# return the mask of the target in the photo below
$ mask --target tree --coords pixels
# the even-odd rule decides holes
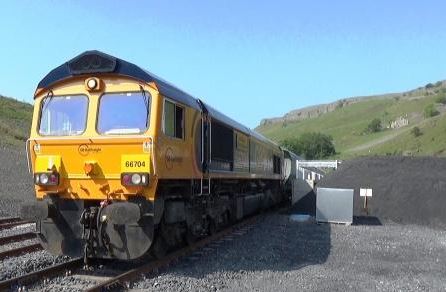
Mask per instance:
[[[297,154],[305,157],[305,159],[323,159],[335,154],[336,154],[335,148],[333,142],[333,138],[329,135],[324,134],[315,132],[309,132],[301,135],[300,137],[287,139],[281,142],[282,146]]]
[[[422,133],[419,127],[416,126],[412,128],[410,132],[411,132],[411,133],[414,137],[418,137],[422,135]]]
[[[381,122],[381,120],[377,118],[375,118],[369,123],[365,131],[365,132],[369,133],[373,133],[381,131],[382,127]]]
[[[429,118],[438,115],[439,113],[436,109],[434,105],[435,104],[428,104],[424,109],[424,117],[427,118]]]

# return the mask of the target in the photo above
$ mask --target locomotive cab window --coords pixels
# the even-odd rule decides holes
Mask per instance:
[[[46,136],[69,136],[80,135],[85,131],[86,125],[88,106],[88,98],[84,95],[75,95],[73,96],[50,96],[43,99],[41,107],[41,114],[39,124],[39,134]]]
[[[103,134],[140,134],[146,131],[148,127],[149,116],[150,112],[150,94],[147,92],[143,92],[107,93],[101,96],[99,106],[97,128],[98,133]]]
[[[184,135],[184,108],[170,101],[165,100],[164,107],[164,133],[168,136],[183,139]]]

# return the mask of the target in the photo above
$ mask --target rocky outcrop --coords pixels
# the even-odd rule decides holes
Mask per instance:
[[[266,125],[276,123],[292,122],[299,121],[311,118],[314,118],[326,113],[333,111],[338,108],[341,108],[360,101],[365,99],[363,97],[356,97],[354,98],[342,99],[332,103],[312,106],[290,111],[282,117],[269,118],[261,120],[260,125]]]
[[[446,91],[446,81],[439,81],[433,84],[429,83],[422,87],[412,90],[400,93],[395,93],[371,96],[355,97],[338,100],[332,103],[317,105],[294,110],[287,113],[282,117],[266,118],[261,120],[260,125],[261,126],[278,123],[296,122],[316,117],[333,111],[338,108],[347,106],[359,102],[372,99],[388,99],[393,98],[397,100],[402,99],[408,99],[423,98],[430,95],[434,95],[438,93]]]

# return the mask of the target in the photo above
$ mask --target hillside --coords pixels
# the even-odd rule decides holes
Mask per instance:
[[[336,158],[347,159],[363,155],[390,155],[397,154],[421,156],[425,155],[446,156],[446,105],[437,102],[439,97],[446,95],[446,81],[440,81],[434,84],[429,83],[425,86],[406,92],[375,96],[349,98],[339,100],[330,104],[322,105],[291,111],[283,117],[263,120],[256,130],[268,137],[279,142],[287,138],[298,136],[305,132],[321,132],[332,136],[337,152]],[[382,131],[375,133],[365,133],[365,129],[374,118],[380,119],[383,127]],[[426,119],[423,114],[425,107],[432,103],[439,114]],[[422,134],[417,137],[410,132],[414,126],[420,128]],[[393,128],[389,126],[393,123]]]
[[[28,139],[32,116],[32,105],[9,98],[0,95],[0,146],[15,146],[24,147],[24,141]]]

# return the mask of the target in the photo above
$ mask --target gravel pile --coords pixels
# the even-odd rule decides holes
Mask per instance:
[[[0,217],[13,216],[19,216],[19,207],[21,203],[27,200],[31,200],[35,198],[32,177],[28,172],[25,151],[20,151],[0,146]]]
[[[268,216],[248,233],[234,236],[195,255],[189,256],[158,276],[135,283],[133,288],[154,291],[332,291],[410,291],[446,289],[444,277],[446,270],[446,232],[413,225],[406,226],[395,224],[380,226],[357,225],[351,226],[291,222],[288,215],[273,214]]]
[[[363,199],[359,195],[359,188],[373,188],[373,197],[368,200],[368,215],[376,217],[382,220],[387,220],[407,224],[417,224],[446,229],[446,214],[445,210],[446,202],[446,159],[430,157],[391,157],[366,157],[344,162],[339,169],[319,182],[318,187],[351,188],[355,189],[354,200],[354,216],[361,216],[367,215],[363,207]]]

